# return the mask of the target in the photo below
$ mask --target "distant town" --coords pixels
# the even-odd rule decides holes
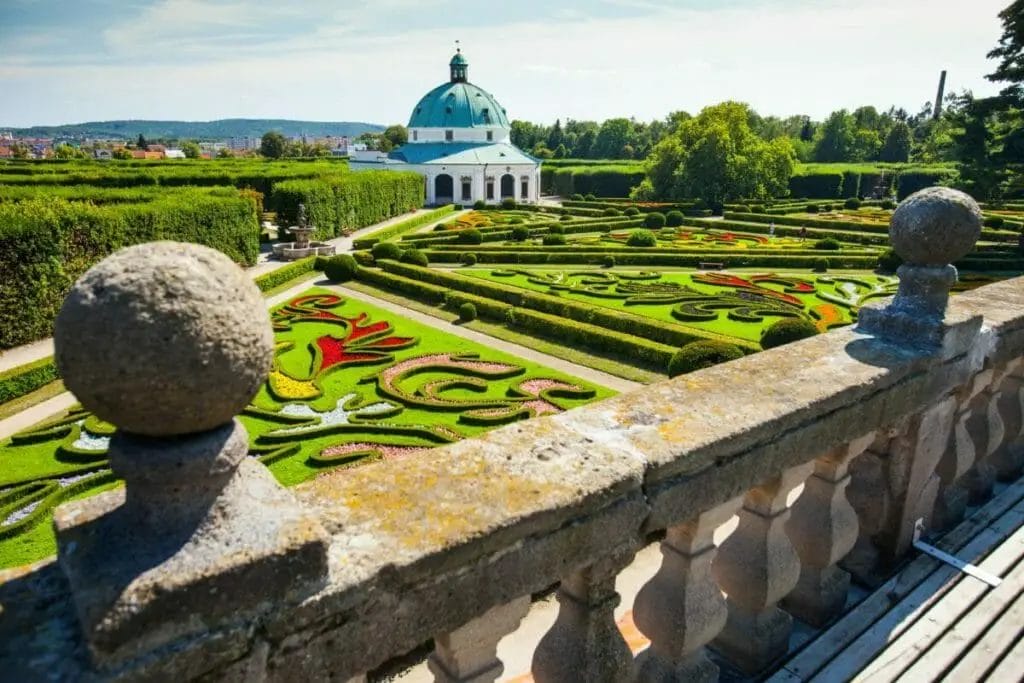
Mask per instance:
[[[141,135],[134,139],[89,137],[75,138],[19,136],[9,131],[0,131],[0,159],[72,159],[76,158],[113,159],[147,159],[152,160],[198,158],[206,159],[257,156],[261,146],[261,136],[237,136],[214,141],[164,140],[149,141]],[[285,136],[285,141],[308,152],[302,156],[347,157],[354,152],[367,150],[373,140],[343,136],[297,136]]]

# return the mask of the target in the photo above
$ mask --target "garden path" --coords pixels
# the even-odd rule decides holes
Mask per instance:
[[[527,347],[497,339],[479,332],[446,322],[436,317],[339,285],[332,285],[323,280],[315,284],[343,293],[350,298],[364,301],[378,307],[453,335],[459,336],[481,344],[549,367],[615,390],[619,392],[625,392],[640,388],[642,384],[621,378],[536,351]]]
[[[54,354],[52,337],[9,349],[0,351],[0,373]],[[372,225],[356,231],[351,235],[327,241],[336,247],[338,253],[351,252],[353,240],[377,230],[426,212],[432,209],[420,209]],[[245,270],[251,277],[255,278],[288,265],[286,261],[269,260],[269,250],[260,254],[256,265]]]

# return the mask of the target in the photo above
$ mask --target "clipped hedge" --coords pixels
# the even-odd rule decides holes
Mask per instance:
[[[261,291],[266,292],[301,276],[315,271],[318,257],[310,257],[298,260],[290,264],[255,278],[254,282]]]
[[[455,206],[450,204],[413,217],[377,231],[353,241],[353,249],[357,250],[370,248],[379,241],[395,238],[409,231],[435,221],[455,211]]]
[[[515,306],[534,310],[628,334],[640,336],[660,343],[678,347],[695,339],[720,337],[708,332],[698,332],[677,325],[614,309],[598,306],[463,275],[451,271],[428,269],[387,261],[380,265],[388,272],[424,282],[443,288],[456,290],[490,298]]]
[[[7,402],[36,390],[58,379],[59,375],[53,357],[50,356],[0,373],[0,404]]]
[[[89,267],[119,248],[152,240],[172,240],[202,244],[220,250],[235,261],[248,265],[254,263],[259,252],[259,227],[254,203],[250,199],[238,196],[212,196],[206,193],[183,191],[146,204],[97,206],[50,199],[40,199],[14,203],[0,203],[0,271],[4,280],[0,292],[0,348],[7,348],[51,335],[54,318],[69,288]]]
[[[647,175],[641,166],[624,163],[619,165],[597,166],[576,166],[542,170],[542,187],[545,192],[550,192],[563,197],[568,197],[578,194],[591,194],[597,196],[627,198],[631,190],[642,182]]]
[[[789,318],[776,321],[765,330],[761,337],[761,345],[763,349],[770,349],[817,335],[819,331],[815,325],[808,320],[800,318]]]
[[[736,345],[721,341],[695,341],[684,346],[673,354],[668,365],[668,375],[672,377],[702,369],[724,362],[740,358],[744,355],[742,350]]]
[[[284,223],[292,223],[297,219],[299,202],[305,204],[308,221],[317,228],[316,237],[320,240],[338,236],[421,207],[424,200],[424,188],[422,178],[418,173],[390,171],[362,171],[314,179],[285,181],[276,184],[268,202],[279,215]]]

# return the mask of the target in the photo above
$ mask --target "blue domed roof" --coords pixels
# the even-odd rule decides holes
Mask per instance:
[[[414,108],[408,124],[409,128],[419,127],[450,128],[499,127],[508,129],[510,125],[505,110],[489,93],[468,82],[449,82],[436,87],[425,95]]]

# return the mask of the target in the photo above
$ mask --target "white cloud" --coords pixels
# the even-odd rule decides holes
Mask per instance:
[[[971,88],[982,94],[997,89],[982,78],[993,67],[984,57],[1001,33],[997,15],[1005,0],[976,0],[966,13],[958,0],[864,0],[860,2],[777,3],[697,9],[643,2],[649,13],[622,19],[569,16],[479,28],[417,29],[416,18],[426,3],[398,0],[370,4],[328,3],[312,30],[259,39],[271,27],[296,19],[296,9],[259,2],[212,5],[196,0],[165,0],[138,17],[113,25],[104,35],[117,64],[28,65],[14,61],[0,66],[0,124],[17,125],[117,118],[209,119],[233,116],[404,122],[419,95],[446,78],[452,40],[460,38],[469,59],[471,80],[494,93],[513,117],[548,122],[557,117],[601,119],[613,116],[660,117],[677,108],[692,111],[725,99],[740,99],[766,114],[807,113],[819,118],[836,108],[863,105],[916,107],[933,98],[939,70],[949,69],[947,89]],[[386,13],[390,29],[363,30],[369,20]],[[463,5],[453,4],[443,11],[457,12]]]

